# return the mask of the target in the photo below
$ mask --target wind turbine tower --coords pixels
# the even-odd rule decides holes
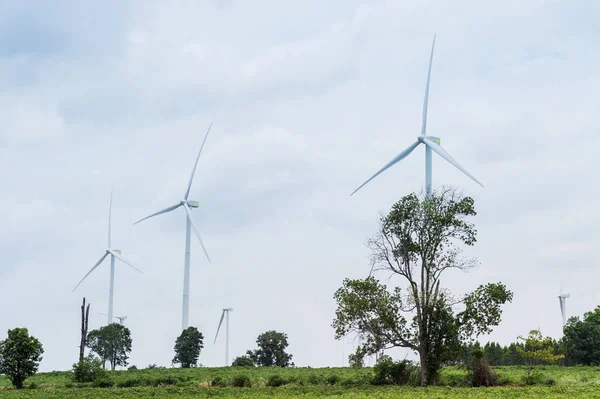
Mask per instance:
[[[570,293],[563,293],[559,295],[558,295],[563,323],[563,327],[566,325],[567,319],[566,303],[566,299],[570,297]]]
[[[215,344],[218,336],[219,331],[223,321],[224,317],[226,317],[226,341],[225,362],[225,366],[229,366],[229,313],[234,310],[231,308],[226,308],[222,310],[222,312],[220,320],[215,337],[213,344]]]
[[[118,259],[140,273],[143,273],[130,262],[121,256],[121,250],[117,249],[111,248],[111,224],[112,204],[113,194],[111,190],[111,195],[109,208],[108,233],[108,245],[104,255],[100,259],[90,270],[75,287],[73,291],[103,262],[106,257],[110,255],[111,259],[110,279],[109,286],[109,301],[107,319],[107,324],[111,324],[113,317],[113,305],[114,287],[115,265],[115,259]]]
[[[205,136],[199,151],[193,168],[189,180],[183,199],[171,206],[146,217],[134,223],[134,225],[139,223],[145,220],[161,214],[170,212],[182,206],[186,215],[186,227],[185,246],[184,269],[183,294],[182,305],[182,330],[185,330],[189,324],[189,302],[190,280],[191,234],[192,228],[200,244],[209,263],[211,262],[203,243],[193,218],[190,208],[198,208],[200,203],[189,199],[190,190],[201,153],[213,123],[211,123]]]

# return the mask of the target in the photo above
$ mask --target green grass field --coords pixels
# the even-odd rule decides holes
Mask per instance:
[[[41,373],[27,380],[23,390],[13,390],[7,378],[0,376],[0,398],[107,398],[111,397],[128,398],[148,398],[152,397],[181,398],[236,397],[252,398],[273,397],[294,397],[311,398],[322,397],[345,398],[557,398],[600,398],[600,367],[575,367],[541,366],[537,368],[540,377],[539,385],[525,386],[522,380],[527,371],[522,367],[495,367],[503,386],[490,388],[465,388],[466,372],[462,369],[450,367],[442,369],[441,386],[428,388],[412,387],[374,386],[370,384],[373,372],[371,368],[356,369],[346,368],[292,368],[288,369],[266,368],[215,368],[138,370],[110,372],[107,384],[113,387],[94,387],[90,384],[72,384],[67,372]],[[234,387],[235,381],[245,381],[249,387]],[[277,380],[283,385],[276,387],[268,386]],[[545,385],[548,378],[553,381],[551,386]]]

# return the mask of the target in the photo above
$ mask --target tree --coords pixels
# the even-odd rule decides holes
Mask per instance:
[[[410,348],[419,354],[421,371],[421,385],[436,383],[439,369],[443,363],[456,358],[463,342],[489,332],[501,321],[501,305],[512,300],[512,294],[502,283],[486,284],[457,300],[441,284],[441,278],[445,271],[455,269],[465,271],[477,266],[476,260],[461,258],[458,244],[470,246],[475,244],[477,233],[473,224],[466,218],[476,215],[473,198],[463,197],[454,190],[446,189],[440,192],[433,192],[429,198],[412,194],[404,197],[393,206],[389,214],[381,217],[381,224],[377,235],[366,243],[371,250],[371,270],[385,271],[401,279],[406,286],[389,290],[372,276],[361,280],[344,279],[343,286],[333,295],[338,305],[333,325],[337,340],[350,333],[365,335],[367,339],[363,346],[366,353],[371,355],[381,350],[396,347]],[[463,310],[455,314],[452,306],[462,304]]]
[[[591,312],[586,312],[582,320],[577,317],[571,317],[568,321],[564,328],[564,346],[566,349],[567,355],[570,361],[576,364],[581,364],[589,366],[600,364],[600,306],[598,306]]]
[[[258,346],[258,349],[252,351],[248,350],[247,354],[257,366],[272,366],[287,367],[294,364],[291,363],[292,355],[285,352],[285,349],[288,347],[287,334],[271,330],[263,333],[258,336],[256,342]]]
[[[500,344],[493,342],[487,342],[483,349],[485,356],[485,360],[492,366],[499,366],[503,364],[503,355],[504,355],[502,346]]]
[[[564,358],[564,355],[554,355],[554,349],[552,345],[552,337],[546,337],[544,338],[539,330],[531,330],[526,338],[519,336],[518,339],[524,341],[523,348],[517,346],[517,350],[526,362],[528,367],[527,376],[529,378],[534,365],[538,362],[552,363],[560,359]]]
[[[203,347],[203,335],[196,327],[190,326],[183,331],[176,341],[174,349],[175,352],[175,356],[173,360],[173,364],[181,364],[182,368],[196,367],[201,350]]]
[[[252,359],[248,356],[243,355],[245,356],[240,356],[235,359],[232,363],[232,366],[241,367],[254,367],[255,365]]]
[[[42,358],[43,350],[43,346],[37,338],[30,336],[27,328],[17,328],[9,330],[7,339],[0,341],[0,374],[6,375],[10,380],[15,388],[19,389],[23,388],[23,382],[29,377],[34,375],[37,371]]]
[[[132,342],[130,330],[124,326],[116,323],[112,323],[96,330],[92,330],[87,337],[87,346],[101,358],[103,362],[109,361],[111,366],[111,370],[115,370],[116,366],[121,366],[126,367],[128,364],[128,355],[131,351]]]
[[[89,303],[86,310],[85,305],[85,298],[84,296],[83,301],[81,308],[81,315],[82,319],[81,324],[81,335],[80,342],[79,363],[83,362],[87,336],[88,332],[89,316],[90,305]]]

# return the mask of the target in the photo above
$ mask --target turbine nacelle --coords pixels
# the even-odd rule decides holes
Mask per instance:
[[[116,253],[120,255],[122,254],[122,251],[119,249],[112,249],[110,248],[105,251],[109,254],[111,253],[111,251]]]
[[[432,141],[437,144],[440,144],[441,142],[440,138],[438,137],[422,135],[418,137],[418,141],[421,143],[425,142],[424,141],[424,139],[428,139],[428,140]]]
[[[183,200],[179,202],[182,205],[187,204],[189,207],[194,208],[198,208],[200,204],[199,203],[198,201],[188,200]]]

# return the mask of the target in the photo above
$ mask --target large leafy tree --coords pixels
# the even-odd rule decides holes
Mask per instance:
[[[203,335],[195,326],[191,326],[182,331],[181,335],[176,340],[174,349],[175,353],[175,356],[172,362],[175,364],[181,364],[181,368],[187,368],[196,367],[201,350],[203,347]]]
[[[116,366],[121,366],[126,367],[128,364],[128,356],[131,351],[132,341],[130,330],[124,326],[116,323],[112,323],[99,329],[93,330],[88,333],[86,345],[101,358],[104,364],[107,360],[111,366],[111,370],[115,370]]]
[[[577,317],[571,317],[568,321],[564,328],[564,334],[563,343],[570,361],[576,364],[590,365],[600,365],[600,306],[597,306],[593,311],[584,313],[583,321]]]
[[[379,232],[366,243],[372,252],[371,261],[371,270],[384,271],[400,279],[403,285],[389,289],[371,276],[365,279],[344,280],[343,285],[334,295],[337,305],[336,316],[333,323],[337,340],[350,333],[360,334],[366,339],[362,345],[367,354],[372,355],[384,349],[395,347],[410,348],[419,354],[421,370],[421,383],[427,385],[436,382],[439,368],[445,362],[456,358],[461,342],[491,331],[493,326],[499,325],[501,317],[501,305],[512,300],[512,294],[502,283],[492,283],[480,286],[469,294],[456,298],[441,284],[441,276],[448,270],[468,270],[478,265],[476,259],[462,258],[459,245],[471,246],[475,244],[477,231],[468,218],[476,215],[473,198],[463,196],[451,189],[445,189],[428,197],[412,194],[404,197],[393,206],[389,214],[382,216]],[[453,309],[460,304],[463,310],[457,312]]]
[[[9,378],[16,389],[21,389],[26,378],[35,374],[38,370],[39,364],[42,359],[43,347],[38,339],[29,335],[27,328],[16,328],[8,331],[8,337],[4,340],[0,342],[0,374],[4,374]]]
[[[261,366],[272,366],[287,367],[294,364],[291,363],[292,355],[285,352],[285,350],[288,346],[287,334],[271,330],[263,333],[258,336],[256,342],[258,346],[257,350],[247,351],[247,355],[251,358],[256,365]]]

